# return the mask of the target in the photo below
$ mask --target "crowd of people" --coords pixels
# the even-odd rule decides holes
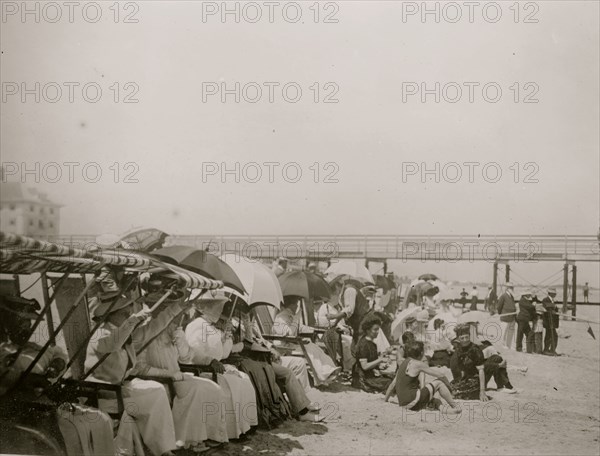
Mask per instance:
[[[135,289],[109,273],[97,278],[96,291],[89,300],[90,319],[97,324],[87,346],[84,367],[90,381],[119,386],[123,396],[123,411],[113,440],[113,426],[108,414],[120,405],[115,391],[102,391],[97,409],[85,409],[99,418],[84,431],[93,434],[94,445],[78,443],[83,454],[110,453],[124,455],[149,453],[169,456],[180,449],[200,453],[251,434],[257,427],[269,428],[291,418],[316,424],[323,421],[319,406],[310,400],[311,388],[346,380],[355,388],[380,395],[383,403],[395,397],[400,406],[413,410],[446,408],[447,413],[461,413],[460,400],[488,401],[492,378],[497,392],[517,394],[509,378],[507,362],[492,343],[479,337],[477,322],[458,323],[462,303],[431,285],[411,303],[396,299],[381,305],[383,290],[372,284],[341,277],[329,280],[330,298],[312,302],[314,325],[309,326],[302,316],[307,302],[298,296],[286,296],[274,318],[270,334],[263,334],[255,312],[246,307],[235,306],[233,296],[220,290],[196,294],[187,289],[169,289],[162,278],[147,273]],[[522,351],[525,337],[527,352],[556,354],[558,318],[554,288],[547,289],[548,296],[539,302],[531,292],[525,292],[516,301],[513,286],[509,283],[491,311],[500,314],[505,349],[511,348],[516,329],[516,351]],[[3,350],[11,345],[21,358],[1,380],[2,394],[9,390],[41,347],[23,339],[39,315],[32,300],[2,297],[1,316]],[[68,356],[55,345],[36,361],[35,372],[56,378],[67,370]],[[287,272],[287,263],[278,260],[272,267],[276,276]],[[63,432],[67,421],[75,427],[74,435],[83,435],[73,419],[62,418]],[[301,344],[303,357],[290,356],[294,344]],[[470,292],[476,310],[478,294]]]

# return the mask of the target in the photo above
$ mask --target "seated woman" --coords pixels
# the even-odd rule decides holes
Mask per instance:
[[[50,346],[32,368],[30,374],[17,384],[22,374],[38,355],[43,347],[28,340],[32,326],[31,321],[38,319],[40,307],[37,301],[13,297],[0,296],[0,389],[0,397],[8,392],[7,397],[2,398],[2,417],[9,417],[18,424],[23,417],[26,424],[32,420],[51,433],[46,418],[42,412],[38,413],[26,406],[28,401],[52,404],[46,395],[39,396],[39,391],[48,387],[65,369],[67,357],[63,350],[57,346]],[[56,419],[66,447],[68,455],[83,455],[87,456],[115,454],[112,426],[112,421],[106,413],[93,408],[76,404],[66,403],[56,409]],[[3,449],[9,452],[10,446],[6,445]],[[20,348],[20,353],[16,359],[14,357]],[[28,442],[15,442],[20,445]],[[62,396],[59,401],[64,402]],[[9,367],[8,362],[13,362]]]
[[[88,343],[85,365],[86,373],[96,366],[89,379],[114,384],[122,384],[125,407],[116,441],[117,451],[123,454],[132,454],[134,450],[135,434],[133,429],[134,425],[141,435],[144,443],[150,450],[153,455],[171,455],[176,446],[174,423],[168,397],[162,384],[152,381],[137,379],[127,380],[135,370],[137,355],[133,342],[134,338],[138,346],[146,343],[159,334],[183,308],[178,304],[171,306],[147,323],[141,324],[148,320],[149,312],[146,308],[134,314],[134,299],[122,294],[114,299],[118,301],[111,307],[111,300],[103,300],[96,296],[89,301],[94,320],[103,321]],[[107,394],[108,406],[114,403],[113,395]]]
[[[386,367],[385,358],[378,356],[377,347],[374,341],[377,337],[380,327],[380,320],[376,318],[371,318],[364,321],[361,329],[363,334],[357,344],[355,352],[356,360],[353,370],[352,381],[352,386],[363,390],[367,392],[378,393],[384,393],[390,384],[391,380],[382,376],[380,370]]]
[[[203,296],[197,300],[201,315],[189,323],[185,329],[185,338],[192,352],[191,357],[194,364],[210,366],[218,373],[218,383],[224,392],[226,397],[225,419],[228,439],[236,439],[248,432],[254,426],[258,426],[257,403],[256,393],[249,376],[230,364],[222,364],[221,360],[227,359],[234,348],[230,329],[226,323],[226,317],[222,317],[223,307],[229,299],[220,291],[214,295]]]
[[[509,381],[505,363],[486,362],[482,349],[471,341],[471,330],[469,325],[458,325],[455,330],[457,337],[457,342],[455,345],[455,350],[450,362],[450,366],[453,376],[452,384],[455,390],[455,397],[460,399],[488,401],[489,399],[485,392],[488,381],[493,376],[499,391],[505,389],[512,391],[513,388]]]
[[[272,332],[273,335],[282,336],[290,336],[295,337],[302,333],[307,333],[314,332],[314,329],[300,324],[298,311],[300,298],[293,296],[286,296],[281,311],[275,316]],[[317,376],[316,383],[321,384],[326,384],[334,380],[341,370],[325,352],[314,343],[310,342],[303,344]]]
[[[174,382],[176,396],[173,400],[172,410],[178,447],[190,448],[197,453],[210,449],[202,443],[208,440],[215,442],[228,442],[225,420],[225,406],[227,398],[221,387],[209,379],[182,374],[178,362],[187,363],[192,363],[193,354],[187,342],[182,328],[178,326],[180,318],[175,318],[162,333],[146,346],[144,350],[139,354],[135,374],[149,376],[171,378]],[[174,301],[165,300],[161,306],[153,310],[152,315],[156,316],[167,307],[173,305]],[[159,294],[151,294],[149,298],[160,298]]]
[[[334,327],[328,317],[328,315],[336,314],[340,311],[331,300],[323,303],[319,308],[315,317],[317,324],[319,328],[325,328],[328,330],[324,335],[323,339],[331,355],[336,358],[336,361],[343,359],[343,370],[351,372],[354,361],[352,354],[352,334],[351,329],[342,318]],[[341,338],[341,347],[338,346]]]
[[[460,409],[453,399],[451,391],[451,386],[447,378],[435,368],[429,367],[427,362],[422,361],[424,354],[424,346],[423,342],[417,341],[412,341],[407,344],[405,351],[407,357],[399,366],[396,378],[396,392],[398,397],[399,405],[415,411],[425,408],[432,400],[437,391],[450,407],[450,413],[461,413]],[[425,373],[437,378],[429,383],[425,384],[424,379]]]

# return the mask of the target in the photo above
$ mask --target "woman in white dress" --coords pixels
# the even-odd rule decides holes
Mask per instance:
[[[221,363],[220,361],[228,358],[234,347],[230,328],[223,330],[220,320],[224,305],[229,299],[223,295],[212,296],[198,298],[198,307],[202,315],[190,322],[185,329],[185,337],[191,349],[191,356],[193,364],[209,365],[218,372],[218,383],[225,394],[223,409],[225,416],[227,435],[229,439],[236,439],[258,424],[256,393],[249,377],[231,365]],[[242,346],[235,348],[241,351]]]
[[[182,328],[178,326],[180,318],[176,318],[158,337],[154,338],[138,356],[136,367],[136,374],[150,376],[171,378],[174,382],[176,395],[173,399],[172,411],[178,447],[190,448],[197,453],[209,449],[203,442],[209,440],[215,442],[228,442],[225,420],[225,409],[218,404],[223,404],[227,399],[223,389],[209,379],[181,373],[178,362],[187,363],[192,363],[192,352],[187,342]],[[164,308],[174,303],[166,301],[163,306],[152,312],[158,314]]]

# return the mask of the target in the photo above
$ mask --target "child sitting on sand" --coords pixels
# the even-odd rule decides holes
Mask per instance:
[[[410,331],[405,331],[402,335],[402,344],[398,348],[396,355],[397,366],[400,366],[406,357],[405,352],[405,346],[409,343],[415,340],[414,334]],[[395,390],[396,380],[395,376],[394,379],[390,384],[386,392],[385,398],[385,402],[388,402],[392,395]]]
[[[461,413],[461,409],[454,401],[451,391],[452,388],[447,378],[438,369],[430,367],[426,362],[422,361],[424,352],[424,344],[419,341],[411,341],[405,347],[405,354],[407,357],[399,366],[396,378],[396,392],[398,397],[399,405],[414,411],[420,410],[426,407],[433,399],[436,392],[447,402],[450,407],[449,413],[456,414]],[[425,373],[436,378],[431,383],[424,384]]]

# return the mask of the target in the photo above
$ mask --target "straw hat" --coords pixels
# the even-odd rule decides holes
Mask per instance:
[[[428,310],[424,309],[420,311],[419,311],[416,316],[416,321],[419,322],[429,322],[429,314]]]
[[[504,286],[506,287],[504,288],[513,288],[514,290],[514,286],[512,282],[506,282]]]
[[[201,312],[204,319],[211,323],[215,323],[220,319],[225,305],[229,300],[229,299],[222,290],[212,290],[197,298],[195,302],[197,309]]]
[[[552,287],[550,287],[549,289],[548,287],[547,294],[552,294],[556,295],[557,293],[556,288]]]
[[[96,297],[92,297],[89,302],[89,306],[91,310],[93,320],[94,319],[99,319],[107,314],[107,312],[111,306],[112,300],[107,300],[103,301]],[[110,310],[110,313],[113,313],[117,311],[127,307],[131,305],[135,302],[135,298],[122,294],[117,298],[117,302],[114,304]]]

